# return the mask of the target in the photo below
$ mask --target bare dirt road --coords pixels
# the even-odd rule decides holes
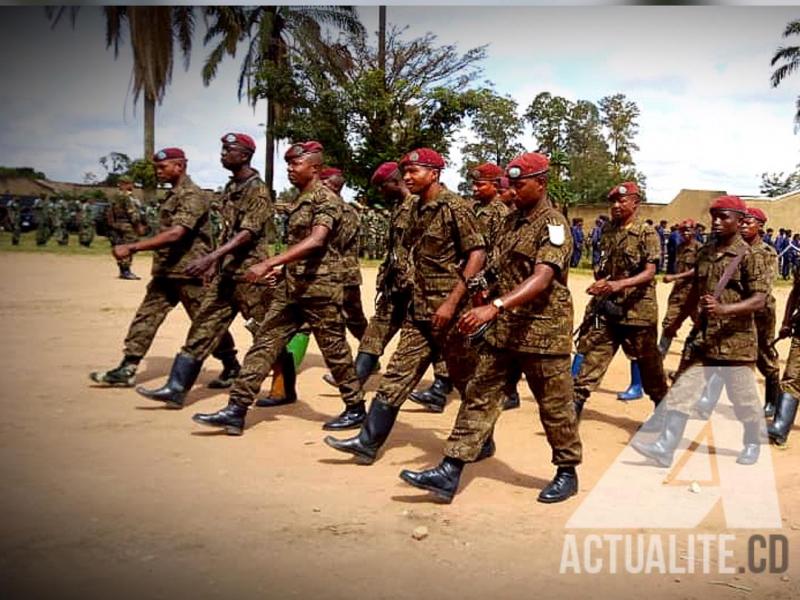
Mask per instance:
[[[581,493],[566,503],[549,507],[535,502],[537,492],[552,475],[549,452],[529,390],[521,386],[523,407],[502,416],[496,431],[497,457],[466,469],[459,494],[452,505],[437,504],[397,478],[399,470],[435,464],[459,404],[454,397],[444,415],[425,414],[408,402],[379,462],[369,467],[357,466],[322,443],[321,423],[341,409],[335,391],[320,380],[326,369],[313,342],[299,378],[301,402],[279,410],[251,410],[245,435],[234,439],[198,428],[190,420],[191,413],[223,406],[227,395],[204,388],[220,366],[210,359],[186,409],[168,411],[139,397],[133,390],[93,389],[87,376],[91,370],[118,363],[123,335],[147,283],[118,281],[111,258],[0,253],[0,321],[3,337],[0,495],[0,588],[6,598],[288,598],[615,598],[796,598],[800,596],[800,474],[796,433],[788,450],[770,449],[782,516],[780,534],[789,538],[789,569],[779,574],[610,574],[559,574],[567,521],[621,452],[650,408],[648,400],[623,405],[613,394],[627,384],[628,366],[623,356],[617,356],[599,392],[592,398],[581,427],[585,459],[580,471]],[[162,382],[188,327],[180,308],[168,317],[137,378],[140,383]],[[743,564],[750,530],[728,531],[722,507],[718,504],[694,532],[735,534],[736,564]],[[588,276],[571,276],[577,314],[582,315]],[[239,320],[232,330],[240,348],[247,349],[250,337]],[[365,307],[370,308],[375,269],[365,269]],[[618,490],[621,499],[637,492],[633,483]],[[411,532],[426,526],[428,537],[416,541]],[[677,342],[667,360],[670,368],[677,366]],[[669,287],[658,285],[662,311]],[[146,259],[137,256],[137,272],[146,273]],[[788,288],[777,289],[782,312]]]

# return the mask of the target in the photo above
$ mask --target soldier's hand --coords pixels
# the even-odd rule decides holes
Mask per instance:
[[[668,274],[663,276],[663,283],[670,283],[674,281],[675,280],[674,275]]]
[[[210,255],[206,255],[193,260],[189,263],[185,270],[186,274],[192,277],[204,277],[209,270],[213,268],[215,260]]]
[[[700,298],[700,307],[707,315],[719,317],[725,315],[727,311],[725,305],[721,304],[713,295],[706,294]]]
[[[470,334],[486,323],[492,321],[497,317],[498,310],[493,304],[473,308],[466,312],[460,319],[458,323],[458,328],[461,333],[466,334]]]
[[[597,281],[587,288],[587,293],[591,295],[598,296],[606,295],[611,293],[614,291],[613,287],[612,282],[605,278]]]
[[[445,328],[453,318],[455,313],[455,306],[448,301],[445,301],[435,312],[432,318],[432,325],[434,329],[440,330]]]
[[[247,282],[254,283],[259,282],[268,277],[274,272],[274,267],[269,259],[253,265],[252,265],[244,275]]]
[[[123,260],[131,256],[132,252],[127,244],[120,244],[112,247],[112,253],[115,259],[119,260]]]
[[[779,333],[778,337],[784,339],[782,338],[786,338],[791,337],[792,333],[792,329],[791,325],[782,325],[779,331]]]

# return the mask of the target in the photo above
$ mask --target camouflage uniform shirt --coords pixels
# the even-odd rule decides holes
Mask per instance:
[[[733,242],[723,250],[718,249],[716,245],[710,243],[699,249],[695,276],[691,282],[698,299],[707,294],[712,295],[728,264],[740,252],[744,253],[742,260],[718,299],[721,304],[737,303],[750,297],[755,293],[763,292],[769,295],[772,282],[767,279],[769,270],[763,254],[753,252],[749,245],[737,234]],[[715,360],[753,362],[756,358],[758,347],[753,314],[738,316],[712,317],[701,317],[699,324],[699,347],[706,358]]]
[[[131,229],[141,223],[141,216],[138,208],[138,204],[135,200],[132,194],[122,193],[116,193],[112,199],[109,207],[110,215],[110,225],[116,229]]]
[[[222,274],[235,278],[241,278],[249,267],[263,260],[269,256],[274,237],[273,213],[274,209],[270,193],[257,172],[249,178],[240,182],[231,179],[225,187],[220,200],[220,214],[222,222],[219,245],[225,244],[243,230],[249,230],[253,237],[251,242],[226,255],[223,259],[221,270]]]
[[[468,202],[448,189],[443,188],[435,198],[427,203],[418,197],[412,209],[412,222],[408,234],[413,245],[411,253],[414,271],[413,284],[412,314],[415,320],[430,320],[460,279],[458,271],[464,267],[468,252],[485,247],[485,240],[474,212]]]
[[[501,225],[495,245],[495,251],[492,265],[498,274],[497,295],[501,296],[513,290],[532,275],[537,264],[545,263],[555,268],[555,274],[550,288],[529,303],[500,313],[494,325],[486,334],[486,339],[491,345],[516,351],[550,355],[569,355],[572,348],[573,309],[571,295],[567,286],[567,277],[572,251],[572,239],[568,223],[561,213],[545,202],[528,215],[519,209],[507,216]]]
[[[401,292],[411,287],[413,269],[411,268],[410,255],[411,239],[406,234],[411,224],[412,211],[418,200],[417,196],[409,194],[393,208],[388,235],[387,253],[380,267],[376,284],[377,289],[392,292]],[[391,281],[386,281],[388,276]]]
[[[174,244],[156,250],[153,255],[152,276],[175,278],[187,278],[183,271],[192,260],[209,253],[212,248],[211,228],[208,219],[209,200],[204,192],[186,175],[179,184],[168,191],[159,209],[159,231],[165,231],[176,226],[184,227],[189,231]]]
[[[504,219],[510,212],[508,208],[497,196],[485,204],[476,201],[474,205],[474,209],[479,222],[481,223],[487,246],[487,254],[491,253],[494,246]]]
[[[330,230],[329,241],[320,249],[304,259],[286,265],[286,277],[289,297],[295,299],[305,296],[314,297],[341,297],[341,257],[337,238],[342,219],[343,203],[339,197],[319,182],[299,195],[290,207],[287,225],[287,234],[289,247],[308,237],[315,226],[324,226]]]
[[[778,263],[778,257],[776,249],[762,240],[751,246],[753,252],[760,256],[766,270],[764,275],[771,287],[774,282],[777,275]],[[765,307],[756,313],[759,314],[765,314],[771,311],[776,311],[776,300],[772,293],[768,293],[766,300]]]
[[[660,241],[656,230],[637,216],[628,227],[620,227],[610,220],[603,228],[600,241],[601,256],[600,261],[595,268],[595,275],[597,279],[621,280],[635,275],[643,271],[648,263],[658,264],[661,254]],[[622,307],[624,314],[619,324],[643,326],[656,324],[658,316],[655,277],[649,283],[625,289],[609,298]]]
[[[359,239],[360,217],[358,211],[340,198],[342,205],[342,213],[341,226],[338,231],[337,240],[341,256],[341,264],[342,270],[341,281],[344,286],[359,286],[362,282],[358,252],[359,248]]]

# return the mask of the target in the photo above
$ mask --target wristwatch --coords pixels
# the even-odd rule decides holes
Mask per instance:
[[[505,309],[505,306],[503,300],[499,297],[492,300],[491,304],[497,309],[498,313],[503,313]]]

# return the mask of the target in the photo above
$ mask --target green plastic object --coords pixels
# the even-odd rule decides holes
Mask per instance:
[[[308,347],[310,337],[308,333],[296,333],[286,346],[287,350],[292,354],[294,364],[296,371],[302,363]]]

